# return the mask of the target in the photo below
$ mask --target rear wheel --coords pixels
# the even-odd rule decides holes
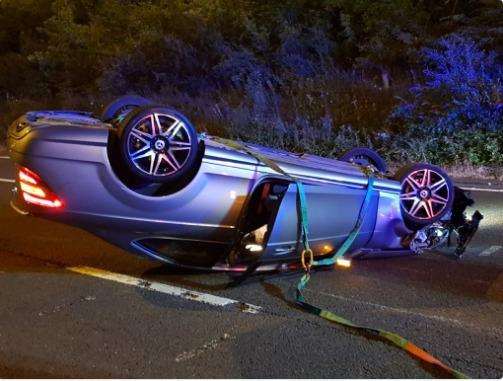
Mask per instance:
[[[387,170],[387,165],[383,158],[375,151],[371,149],[364,147],[358,147],[350,150],[344,153],[339,159],[339,160],[352,163],[359,165],[366,166],[370,165],[377,169],[380,172],[385,173]]]
[[[120,153],[124,162],[130,173],[139,179],[157,183],[170,183],[178,180],[191,171],[196,164],[198,147],[198,137],[195,129],[188,119],[181,114],[171,109],[163,107],[147,107],[131,112],[119,126],[120,148]]]
[[[127,114],[133,110],[137,108],[142,107],[150,105],[154,102],[146,98],[140,96],[132,95],[127,95],[116,99],[105,107],[103,111],[101,116],[101,120],[105,122],[109,122],[115,119],[124,119]]]
[[[415,229],[431,224],[441,219],[445,214],[451,210],[454,198],[454,189],[452,181],[444,170],[436,166],[424,163],[420,163],[404,167],[399,170],[395,177],[401,184],[400,205],[405,222],[410,228]]]

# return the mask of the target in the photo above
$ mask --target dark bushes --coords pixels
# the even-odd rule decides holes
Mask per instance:
[[[282,1],[228,0],[154,0],[150,1],[116,0],[2,0],[0,6],[0,121],[3,127],[20,113],[33,108],[66,107],[98,110],[113,97],[127,93],[149,96],[185,111],[202,130],[287,149],[336,156],[347,149],[360,144],[373,146],[391,160],[423,160],[443,164],[465,161],[478,165],[501,165],[502,104],[501,26],[502,13],[500,3],[461,1],[443,4],[403,0],[391,2],[371,2],[347,0],[296,0]]]

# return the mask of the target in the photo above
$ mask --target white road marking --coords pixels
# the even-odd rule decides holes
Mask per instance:
[[[15,180],[13,179],[0,178],[0,182],[9,183],[15,183]]]
[[[189,351],[185,351],[181,353],[175,357],[175,362],[180,362],[187,361],[199,356],[204,353],[215,349],[224,341],[230,340],[234,338],[230,334],[224,333],[224,335],[218,338],[213,339],[199,347]]]
[[[333,294],[324,292],[311,292],[331,297],[337,299],[352,303],[357,303],[377,308],[383,311],[386,311],[392,313],[396,313],[413,316],[434,320],[440,321],[445,323],[449,323],[456,326],[464,328],[469,328],[477,330],[481,330],[482,328],[478,325],[460,321],[460,320],[450,318],[437,315],[432,315],[400,308],[393,307],[365,301],[355,299]],[[484,329],[490,330],[499,336],[503,336],[503,330],[495,327],[485,327]]]
[[[6,159],[7,160],[11,158],[8,156],[0,156],[0,159]]]
[[[502,248],[502,246],[496,245],[492,246],[490,246],[490,247],[482,251],[479,255],[480,256],[489,256],[493,254]]]
[[[461,189],[469,191],[473,191],[488,192],[499,193],[503,193],[503,189],[496,189],[486,188],[470,187],[466,187],[460,186]]]
[[[400,308],[393,307],[382,305],[376,303],[364,301],[359,300],[329,293],[322,292],[318,292],[319,294],[327,296],[349,302],[363,304],[381,309],[403,314],[416,315],[422,317],[430,318],[436,320],[453,323],[457,325],[463,324],[458,320],[447,318],[441,316],[433,315],[427,315],[419,312],[415,312]]]
[[[78,267],[68,267],[67,270],[84,275],[95,277],[142,288],[155,291],[193,301],[200,302],[220,307],[231,305],[235,305],[243,312],[255,314],[261,310],[261,307],[241,302],[231,299],[186,289],[166,284],[125,275],[91,267],[80,266]]]

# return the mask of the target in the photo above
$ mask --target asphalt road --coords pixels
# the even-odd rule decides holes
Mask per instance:
[[[331,378],[425,378],[444,376],[393,346],[327,322],[298,310],[290,303],[299,274],[279,274],[256,276],[237,288],[225,288],[229,278],[226,274],[191,273],[169,270],[158,263],[138,258],[118,249],[83,231],[56,223],[16,214],[8,205],[12,185],[4,180],[14,178],[10,160],[1,158],[0,164],[0,240],[0,377],[154,377]],[[502,378],[503,371],[503,193],[474,192],[479,208],[485,216],[480,231],[462,260],[457,261],[442,251],[420,256],[361,261],[353,263],[352,269],[316,272],[306,295],[311,301],[357,322],[383,328],[403,335],[453,367],[473,377]],[[83,266],[144,279],[156,285],[160,292],[73,272],[68,267]],[[203,297],[193,297],[188,293],[178,296],[163,291],[168,285],[204,293]],[[236,301],[222,306],[210,302],[215,295]],[[261,307],[256,311],[234,302],[248,303]]]

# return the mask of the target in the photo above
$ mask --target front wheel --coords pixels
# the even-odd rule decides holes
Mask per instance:
[[[451,210],[454,198],[454,189],[452,181],[444,170],[436,166],[424,163],[420,163],[401,168],[394,177],[401,183],[400,204],[402,213],[404,220],[408,227],[414,230],[431,224],[439,220],[447,213]]]
[[[120,153],[124,162],[132,175],[141,180],[156,183],[173,183],[189,173],[195,166],[198,155],[198,138],[195,128],[186,117],[174,110],[164,107],[145,107],[131,112],[119,126],[120,148]]]

